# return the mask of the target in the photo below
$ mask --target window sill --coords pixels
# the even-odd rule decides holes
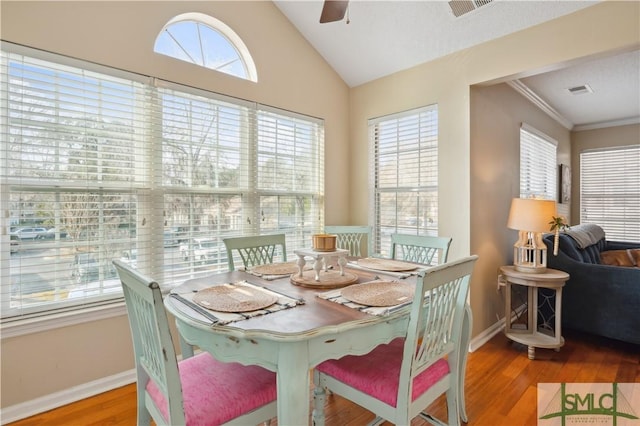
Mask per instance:
[[[39,332],[71,326],[88,322],[126,315],[126,307],[124,301],[114,303],[103,306],[90,307],[84,309],[47,315],[31,318],[22,319],[0,324],[0,338],[1,340]]]

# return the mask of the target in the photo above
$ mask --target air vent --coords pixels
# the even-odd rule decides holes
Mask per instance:
[[[452,0],[448,2],[448,3],[455,17],[459,17],[476,9],[492,2],[494,0]]]
[[[587,84],[583,85],[569,88],[567,90],[570,94],[575,95],[590,93],[593,93],[593,89]]]

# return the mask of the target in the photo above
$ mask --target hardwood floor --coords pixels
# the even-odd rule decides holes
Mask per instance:
[[[536,349],[536,360],[528,360],[526,347],[510,341],[501,333],[469,356],[465,390],[466,394],[469,425],[506,426],[537,425],[537,384],[566,382],[640,383],[640,346],[632,345],[565,330],[564,335],[566,342],[560,352],[541,349]],[[136,420],[135,383],[124,387],[10,424],[11,426],[58,425],[134,425]],[[361,426],[374,418],[373,414],[336,395],[329,395],[325,410],[327,426]],[[441,419],[446,419],[446,404],[444,398],[440,398],[426,410]],[[411,426],[421,426],[429,424],[421,420],[413,420]],[[277,420],[270,423],[277,426]]]

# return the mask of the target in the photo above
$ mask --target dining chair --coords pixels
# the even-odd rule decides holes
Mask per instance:
[[[371,226],[341,226],[325,226],[324,231],[328,234],[332,234],[337,236],[336,243],[336,248],[348,249],[351,256],[364,256],[363,243],[363,238],[366,245],[366,255],[371,257],[372,253]]]
[[[348,355],[336,360],[327,360],[314,368],[314,426],[324,425],[325,388],[369,410],[377,416],[370,424],[379,424],[386,420],[397,425],[409,425],[412,419],[417,416],[432,423],[443,424],[440,420],[422,411],[441,395],[446,394],[448,418],[448,425],[460,425],[458,391],[461,382],[459,360],[461,356],[460,338],[463,331],[463,319],[472,271],[478,256],[474,255],[433,267],[419,274],[408,322],[406,336],[378,346],[366,355]]]
[[[391,235],[391,259],[403,260],[428,265],[441,264],[447,262],[449,248],[452,240],[450,237],[422,236],[396,233]]]
[[[137,380],[137,425],[149,425],[152,418],[156,425],[244,425],[268,422],[276,416],[276,374],[258,366],[245,366],[238,363],[224,363],[215,359],[206,351],[178,362],[177,360],[159,285],[120,260],[113,260],[122,285],[133,340]]]
[[[238,252],[244,265],[245,269],[258,265],[272,263],[276,253],[276,249],[280,246],[282,261],[287,262],[285,234],[274,234],[272,235],[265,235],[227,238],[223,240],[227,250],[228,266],[229,271],[234,271],[235,269],[233,254],[234,249]]]

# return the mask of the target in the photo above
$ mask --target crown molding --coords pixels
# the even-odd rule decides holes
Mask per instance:
[[[576,131],[592,130],[596,129],[629,125],[640,124],[640,116],[638,117],[633,117],[624,119],[595,123],[586,124],[582,125],[577,125],[571,130]]]
[[[507,84],[519,93],[564,127],[569,130],[573,130],[574,124],[568,120],[553,108],[545,101],[541,98],[527,86],[519,80],[506,81]]]

